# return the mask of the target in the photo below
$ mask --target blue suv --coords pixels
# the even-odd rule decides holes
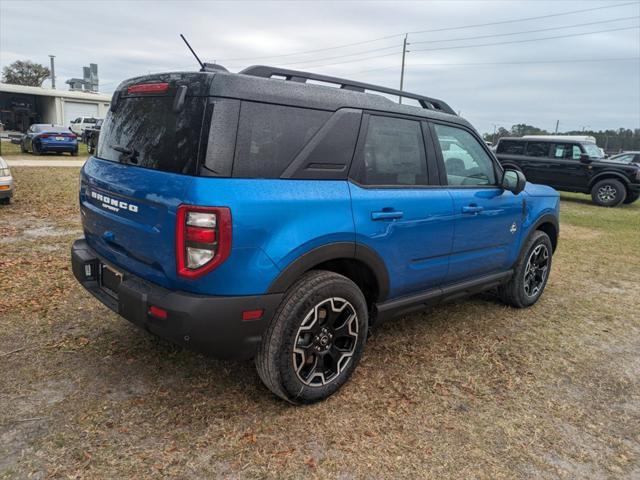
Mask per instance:
[[[73,274],[91,294],[127,320],[163,338],[224,358],[254,358],[261,379],[273,393],[292,403],[309,403],[326,398],[347,381],[359,362],[370,326],[383,319],[412,312],[434,303],[492,289],[508,304],[520,308],[535,304],[545,288],[558,239],[559,197],[553,188],[526,183],[522,172],[503,169],[474,129],[441,100],[357,82],[303,72],[256,66],[233,75],[220,66],[205,66],[202,71],[150,75],[125,81],[116,89],[95,153],[82,168],[79,197],[84,237],[72,245]],[[402,105],[391,100],[389,96],[401,97]]]

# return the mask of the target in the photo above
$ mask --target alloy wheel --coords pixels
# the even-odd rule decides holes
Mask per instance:
[[[352,304],[343,298],[333,297],[319,303],[309,311],[297,332],[293,352],[293,364],[298,379],[305,384],[311,386],[323,386],[333,381],[347,366],[356,349],[358,338],[358,317],[355,309]]]
[[[597,195],[599,200],[605,203],[611,202],[615,200],[617,194],[617,190],[613,186],[609,185],[604,185],[598,189]]]
[[[524,290],[526,295],[530,297],[535,297],[542,289],[545,283],[548,274],[550,257],[548,248],[545,244],[540,244],[533,249],[528,259],[524,274]]]

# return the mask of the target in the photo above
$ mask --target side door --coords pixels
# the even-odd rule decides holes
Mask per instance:
[[[552,185],[555,179],[552,172],[556,169],[550,156],[551,143],[547,141],[541,141],[529,140],[526,144],[524,154],[526,157],[526,166],[523,170],[528,181],[541,184]]]
[[[580,160],[580,156],[584,153],[579,144],[573,143],[553,143],[550,156],[551,155],[553,167],[549,174],[555,179],[552,186],[556,186],[561,189],[565,189],[583,191],[588,191],[589,180],[591,167],[587,164],[583,164]]]
[[[350,189],[357,244],[366,245],[378,253],[383,260],[389,273],[390,285],[389,299],[430,289],[439,285],[445,280],[453,235],[453,201],[447,190],[438,187],[438,175],[434,149],[431,141],[425,142],[430,136],[427,125],[416,119],[410,118],[364,113],[355,155],[350,172]]]
[[[523,210],[523,195],[516,196],[500,187],[502,170],[477,135],[463,127],[450,124],[432,122],[431,126],[441,173],[440,182],[453,197],[454,221],[454,233],[446,283],[449,284],[510,269],[518,242]]]

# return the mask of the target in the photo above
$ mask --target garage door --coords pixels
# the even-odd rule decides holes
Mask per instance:
[[[80,117],[98,117],[98,104],[64,101],[64,125],[68,126],[73,119]]]

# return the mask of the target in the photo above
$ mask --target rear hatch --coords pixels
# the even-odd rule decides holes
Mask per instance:
[[[88,160],[81,173],[80,200],[83,226],[87,243],[113,267],[122,269],[169,288],[175,287],[177,282],[175,251],[176,209],[185,198],[193,176],[197,174],[206,141],[202,142],[208,92],[213,75],[205,73],[174,73],[134,78],[120,85],[114,95],[112,105],[101,128],[96,155]]]

